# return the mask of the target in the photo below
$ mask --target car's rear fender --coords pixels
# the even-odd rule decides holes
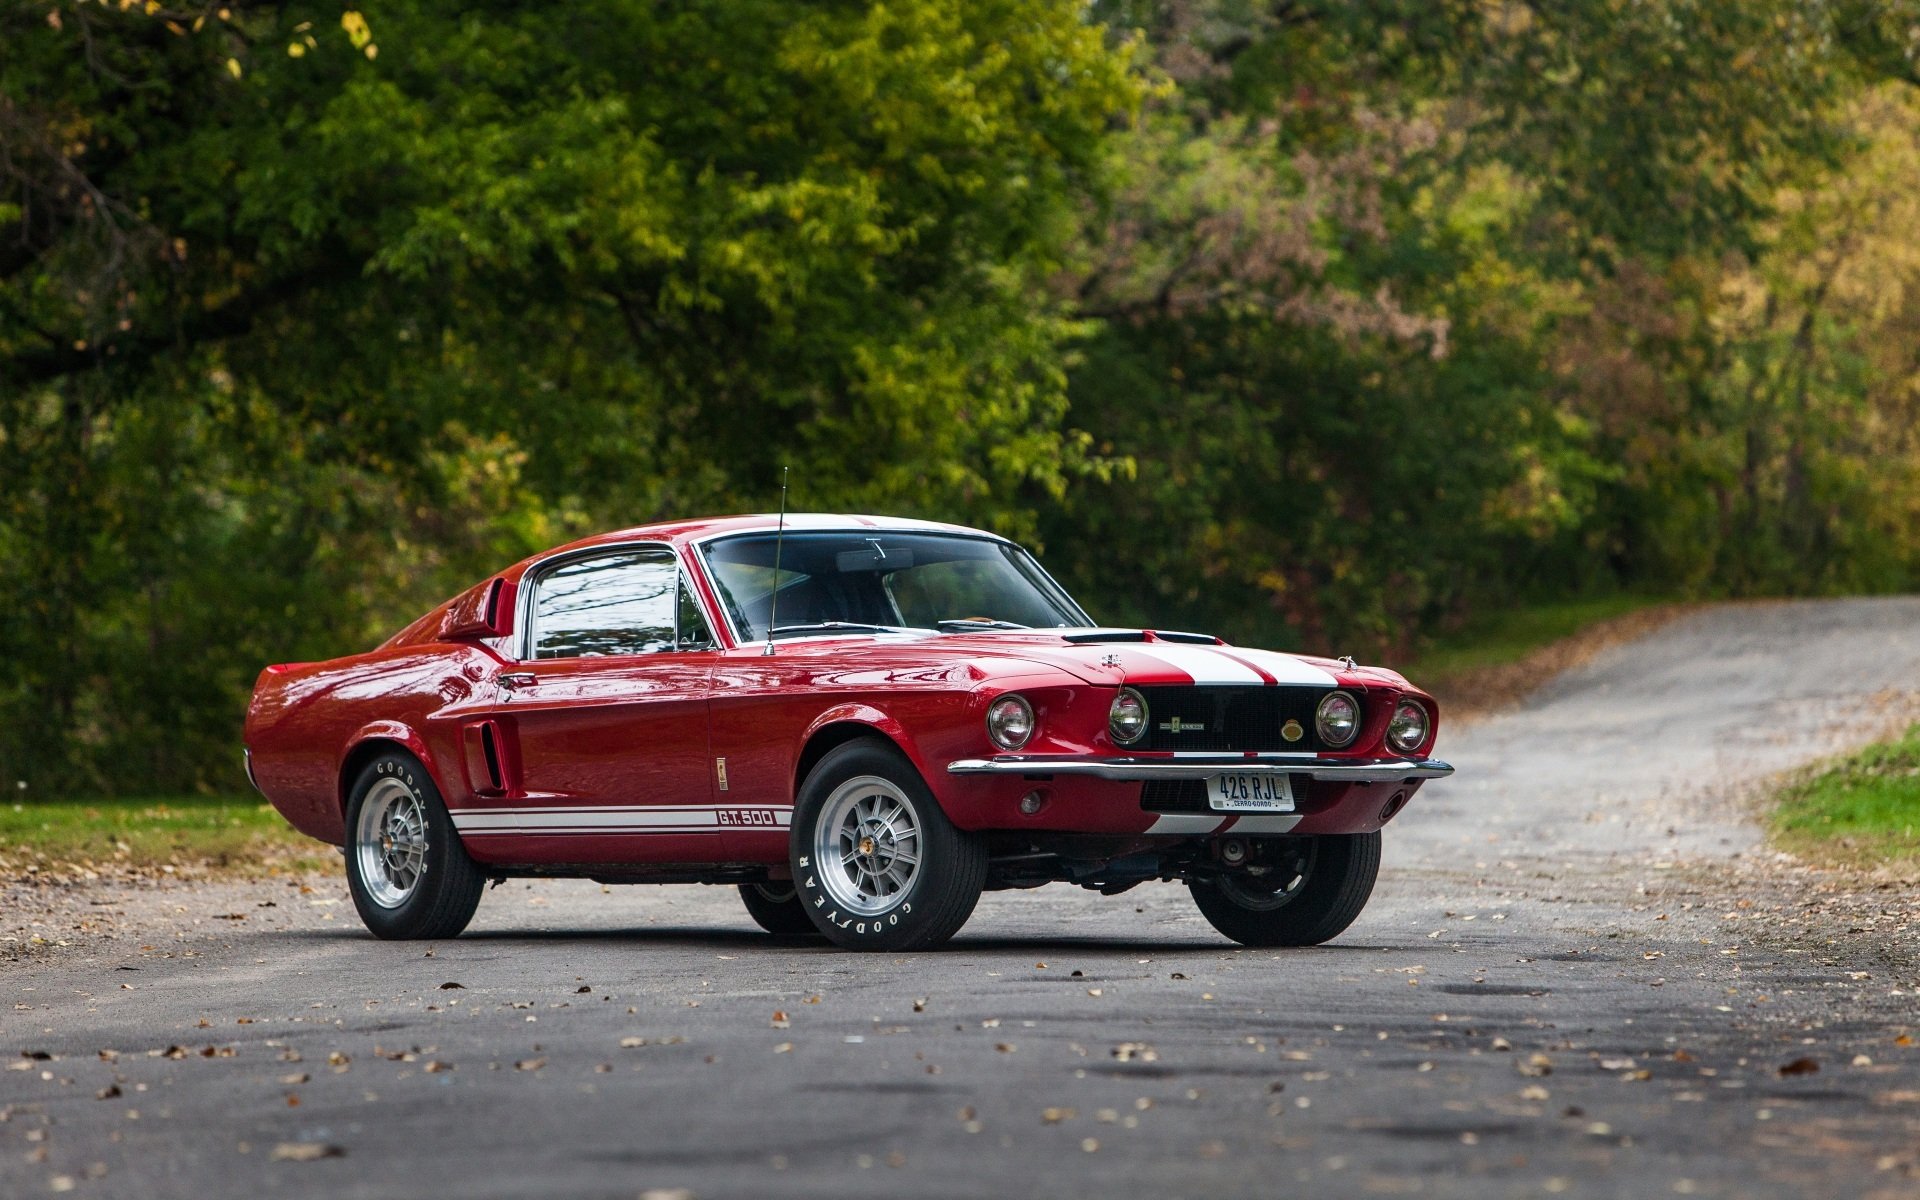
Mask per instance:
[[[417,730],[400,721],[378,720],[368,724],[353,735],[342,750],[337,775],[337,794],[341,833],[335,844],[344,844],[346,809],[356,780],[367,764],[382,753],[403,752],[420,762],[442,797],[450,796],[445,781],[424,739]]]

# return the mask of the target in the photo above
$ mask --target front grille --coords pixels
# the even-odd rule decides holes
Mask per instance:
[[[1150,780],[1142,785],[1141,808],[1146,811],[1161,813],[1204,813],[1210,811],[1205,781],[1201,779]]]
[[[1164,751],[1320,751],[1324,748],[1315,730],[1314,717],[1319,700],[1332,689],[1321,687],[1255,686],[1162,686],[1138,688],[1148,705],[1149,729],[1141,742],[1127,748]],[[1281,731],[1288,720],[1298,721],[1303,732],[1299,741],[1285,741]]]

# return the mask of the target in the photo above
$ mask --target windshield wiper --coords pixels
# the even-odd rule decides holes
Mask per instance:
[[[841,621],[834,620],[790,625],[777,627],[771,630],[769,636],[826,631],[831,632],[847,631],[852,632],[887,633],[906,632],[898,627],[866,623]]]
[[[938,620],[937,625],[944,630],[950,628],[965,630],[991,629],[996,630],[1029,630],[1031,626],[1015,622],[986,618],[956,618]]]

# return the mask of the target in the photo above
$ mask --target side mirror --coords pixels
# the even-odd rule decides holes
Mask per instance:
[[[512,632],[515,587],[502,578],[496,577],[479,584],[460,595],[448,608],[442,620],[439,636],[443,640],[465,640],[503,636]]]

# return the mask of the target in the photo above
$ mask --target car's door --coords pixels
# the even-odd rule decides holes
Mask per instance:
[[[719,817],[713,803],[709,749],[709,695],[715,642],[670,547],[626,546],[563,558],[531,573],[521,611],[520,661],[502,670],[495,712],[510,732],[519,794],[462,832],[511,837],[516,856],[535,863],[708,863],[722,858]]]

